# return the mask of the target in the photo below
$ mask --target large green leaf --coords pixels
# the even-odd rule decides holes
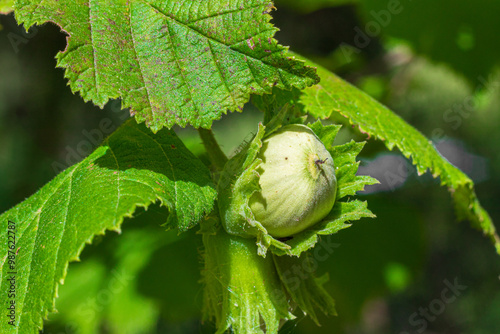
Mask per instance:
[[[437,151],[432,142],[390,110],[369,96],[318,65],[309,63],[314,66],[318,66],[318,72],[322,83],[304,90],[300,100],[307,112],[316,117],[327,118],[337,113],[349,119],[350,123],[357,126],[360,131],[383,141],[391,151],[395,146],[408,158],[412,158],[419,174],[424,174],[428,169],[435,178],[439,177],[442,185],[447,186],[454,199],[458,218],[471,220],[472,225],[482,230],[494,243],[498,253],[500,254],[500,241],[492,221],[488,214],[481,206],[475,192],[472,180],[450,163]]]
[[[57,24],[69,35],[67,48],[57,55],[58,66],[66,69],[65,74],[73,91],[79,91],[86,102],[90,100],[102,107],[109,99],[122,98],[124,107],[131,107],[131,112],[139,122],[144,122],[155,132],[165,126],[170,127],[176,124],[183,126],[190,124],[196,127],[210,128],[213,120],[218,119],[227,111],[241,110],[251,93],[258,94],[269,93],[273,86],[288,89],[295,87],[303,88],[319,81],[314,69],[305,66],[303,62],[293,59],[286,55],[286,48],[278,44],[273,37],[277,29],[269,22],[271,17],[268,13],[274,8],[272,2],[267,0],[238,1],[234,0],[146,1],[133,0],[129,1],[110,0],[105,2],[64,0],[65,1],[19,0],[14,4],[16,20],[27,28],[35,24],[42,24],[49,21]]]
[[[4,305],[15,299],[16,307],[15,328],[3,320],[0,324],[0,333],[37,333],[42,326],[42,318],[54,310],[54,300],[57,295],[57,287],[65,278],[68,262],[77,260],[85,244],[91,242],[95,234],[102,234],[107,230],[119,230],[123,219],[132,215],[138,206],[145,207],[156,201],[169,208],[169,225],[183,231],[190,228],[212,209],[216,194],[207,168],[189,152],[172,131],[164,130],[154,135],[144,126],[131,119],[106,140],[104,144],[83,161],[69,168],[28,199],[0,216],[1,233],[0,244],[7,245],[7,227],[15,224],[16,245],[9,249],[3,246],[0,265],[1,271],[1,290],[8,291],[10,272],[15,271],[16,297],[9,299],[6,293],[1,295],[0,302]],[[6,258],[17,252],[14,267]]]

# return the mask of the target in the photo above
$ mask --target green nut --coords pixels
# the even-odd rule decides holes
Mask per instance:
[[[261,191],[254,193],[250,199],[249,205],[255,217],[267,230],[270,235],[281,238],[291,236],[298,233],[320,221],[330,212],[334,205],[336,196],[337,184],[333,159],[321,141],[309,127],[297,124],[285,126],[265,139],[258,156],[263,161],[259,168]]]

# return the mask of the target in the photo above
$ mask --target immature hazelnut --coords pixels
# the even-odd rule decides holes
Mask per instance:
[[[309,127],[297,124],[285,126],[268,137],[264,139],[263,144],[258,156],[263,161],[258,170],[260,175],[259,183],[262,191],[254,193],[250,199],[249,205],[256,218],[267,230],[269,234],[275,237],[287,237],[302,231],[320,221],[331,211],[335,202],[337,187],[333,159],[321,141]]]

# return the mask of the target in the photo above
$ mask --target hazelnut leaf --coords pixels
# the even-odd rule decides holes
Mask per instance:
[[[285,242],[291,249],[272,249],[273,253],[280,256],[283,255],[299,256],[304,252],[314,247],[319,240],[321,235],[329,235],[334,234],[343,229],[350,227],[352,224],[350,222],[364,218],[375,218],[375,216],[367,207],[367,202],[365,201],[353,200],[355,201],[345,202],[338,201],[328,216],[324,218],[321,222],[298,234],[292,239]]]
[[[221,0],[160,1],[156,0],[107,1],[103,2],[69,1],[16,0],[14,6],[16,21],[28,28],[35,24],[55,23],[68,35],[66,49],[57,55],[57,66],[65,69],[65,75],[73,92],[79,92],[83,99],[102,107],[111,99],[122,98],[124,107],[129,107],[138,122],[143,122],[155,132],[164,127],[170,128],[174,125],[210,128],[213,121],[219,118],[228,111],[241,111],[251,94],[269,94],[274,86],[286,89],[294,87],[302,89],[320,81],[314,69],[306,66],[304,62],[286,54],[287,48],[279,44],[273,36],[278,29],[270,23],[271,17],[270,13],[274,8],[272,1],[266,0],[237,1]],[[4,1],[0,9],[7,11],[11,9],[12,1]]]
[[[497,253],[500,254],[500,238],[496,231],[494,224],[491,218],[481,205],[474,189],[474,183],[468,176],[450,163],[437,151],[432,142],[400,117],[371,97],[324,68],[308,60],[309,66],[316,66],[321,79],[321,83],[303,90],[295,103],[300,104],[304,111],[315,117],[326,119],[327,118],[345,117],[350,124],[358,127],[361,132],[383,141],[390,151],[396,146],[407,159],[411,158],[417,170],[419,175],[430,172],[435,179],[439,177],[441,185],[447,187],[454,201],[456,214],[459,220],[469,220],[472,226],[482,231],[489,238],[496,248]],[[289,98],[291,93],[287,91],[275,90],[272,94],[283,95]]]
[[[323,286],[329,279],[328,274],[318,278],[314,276],[312,269],[310,274],[307,270],[301,274],[308,275],[299,282],[295,280],[290,280],[289,275],[293,267],[302,268],[307,267],[307,261],[311,259],[310,254],[298,258],[286,256],[273,256],[277,271],[283,284],[295,303],[301,308],[303,312],[311,317],[315,323],[319,326],[320,324],[316,315],[315,308],[319,308],[325,315],[337,316],[334,299],[327,293]]]
[[[264,135],[264,126],[259,123],[259,128],[256,134],[250,143],[226,163],[218,183],[219,202],[218,202],[221,221],[228,233],[246,237],[252,235],[257,236],[260,225],[256,223],[252,213],[248,205],[248,199],[254,192],[259,190],[258,175],[256,169],[261,162],[257,157],[258,152],[262,146],[262,138]]]
[[[0,323],[0,333],[38,333],[43,324],[43,320],[49,313],[54,312],[58,286],[64,281],[69,263],[78,260],[85,245],[91,243],[95,235],[102,235],[108,230],[120,231],[124,218],[132,216],[138,207],[146,208],[157,201],[170,210],[168,225],[184,231],[194,226],[213,208],[216,197],[216,192],[211,180],[209,171],[202,162],[191,153],[173,131],[164,129],[155,135],[144,126],[130,119],[114,132],[87,158],[63,171],[36,193],[16,206],[0,215],[1,228],[6,231],[9,220],[16,224],[16,238],[19,254],[16,266],[18,274],[16,278],[17,292],[16,308],[20,315],[12,327],[6,320]],[[7,261],[2,261],[0,266],[4,278],[12,270]],[[1,233],[0,237],[2,244],[7,245],[7,233]],[[1,287],[7,289],[8,280],[2,280]],[[1,301],[6,304],[7,294],[3,294]],[[4,260],[8,254],[5,248]]]

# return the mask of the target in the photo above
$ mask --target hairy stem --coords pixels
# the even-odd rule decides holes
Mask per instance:
[[[215,138],[212,130],[200,128],[199,127],[198,132],[211,162],[216,168],[217,170],[222,171],[226,162],[229,160],[222,151]]]

